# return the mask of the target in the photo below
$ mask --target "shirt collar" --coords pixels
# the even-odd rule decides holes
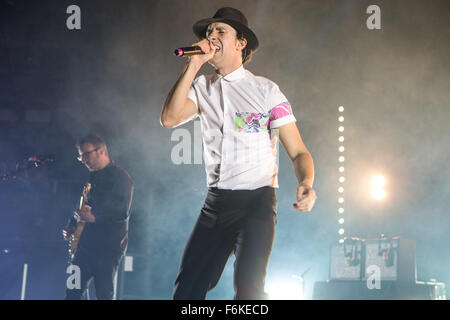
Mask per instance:
[[[216,79],[220,79],[222,78],[225,80],[230,82],[238,80],[243,78],[245,75],[246,70],[244,68],[242,64],[239,68],[230,73],[223,77],[220,75],[216,73]]]

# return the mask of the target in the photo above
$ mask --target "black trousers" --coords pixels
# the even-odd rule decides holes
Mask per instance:
[[[216,286],[230,256],[234,253],[236,257],[234,267],[234,286],[235,292],[234,299],[265,299],[264,286],[267,267],[272,248],[275,232],[277,204],[275,189],[270,187],[264,187],[254,190],[225,190],[210,188],[201,212],[184,251],[174,289],[173,298],[186,300],[191,299],[205,299],[207,292]]]
[[[81,275],[80,287],[79,289],[75,288],[71,289],[66,287],[66,300],[81,300],[84,296],[91,281],[93,278],[95,286],[96,298],[100,300],[111,300],[115,299],[115,281],[122,256],[115,255],[108,255],[100,253],[93,253],[82,250],[78,250],[75,255],[75,256],[71,263],[79,267]]]

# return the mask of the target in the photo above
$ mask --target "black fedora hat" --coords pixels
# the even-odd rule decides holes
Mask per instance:
[[[193,30],[195,35],[200,39],[205,38],[208,25],[215,22],[222,22],[230,25],[237,31],[243,34],[247,41],[247,48],[254,51],[258,48],[259,42],[256,36],[252,30],[248,27],[248,23],[247,19],[242,12],[234,8],[229,7],[225,7],[219,9],[212,18],[203,19],[197,22],[193,26]]]

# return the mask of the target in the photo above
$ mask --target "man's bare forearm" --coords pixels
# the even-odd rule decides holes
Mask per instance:
[[[299,184],[303,183],[311,187],[312,187],[314,180],[314,163],[311,154],[307,152],[305,153],[301,153],[296,156],[292,161],[294,169],[295,174],[297,178]]]
[[[187,102],[189,89],[193,82],[197,73],[201,66],[191,63],[187,63],[181,74],[179,78],[175,84],[170,91],[165,101],[161,114],[161,123],[165,126],[172,126],[177,124],[182,121],[184,108]]]

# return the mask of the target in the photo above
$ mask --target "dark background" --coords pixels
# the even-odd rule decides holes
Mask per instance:
[[[173,49],[196,42],[191,27],[197,20],[212,16],[219,7],[232,6],[244,12],[260,41],[260,47],[247,67],[252,72],[275,81],[290,101],[302,136],[315,161],[317,202],[312,214],[301,214],[290,209],[295,196],[296,180],[285,152],[281,150],[278,198],[279,202],[277,232],[267,277],[267,286],[296,281],[292,276],[305,273],[305,298],[311,298],[314,282],[328,279],[330,246],[339,240],[338,207],[338,106],[345,106],[345,212],[344,235],[375,239],[382,233],[416,240],[418,280],[450,281],[449,218],[450,71],[450,2],[444,1],[273,0],[219,1],[195,0],[179,1],[44,0],[36,1],[0,0],[0,159],[3,175],[14,171],[18,163],[28,168],[14,179],[0,180],[0,238],[1,274],[0,299],[19,299],[23,262],[30,263],[26,299],[60,299],[64,297],[67,256],[61,229],[77,203],[88,172],[76,159],[75,141],[81,135],[94,130],[106,138],[113,160],[129,171],[136,183],[130,228],[129,254],[135,256],[135,272],[124,277],[122,298],[169,299],[183,248],[206,196],[206,177],[201,164],[172,164],[171,151],[177,143],[170,138],[175,129],[163,129],[159,122],[159,114],[166,95],[182,70],[185,60],[172,56]],[[233,297],[231,259],[216,289],[207,296],[211,299],[229,299]],[[387,197],[381,202],[370,197],[370,178],[377,173],[385,175]],[[367,7],[373,3],[381,8],[381,31],[366,28]],[[81,7],[81,30],[68,30],[66,8],[72,4]],[[37,168],[25,160],[32,155],[54,155],[55,161]],[[193,135],[193,122],[182,126]],[[205,66],[201,72],[212,72],[211,66]]]

